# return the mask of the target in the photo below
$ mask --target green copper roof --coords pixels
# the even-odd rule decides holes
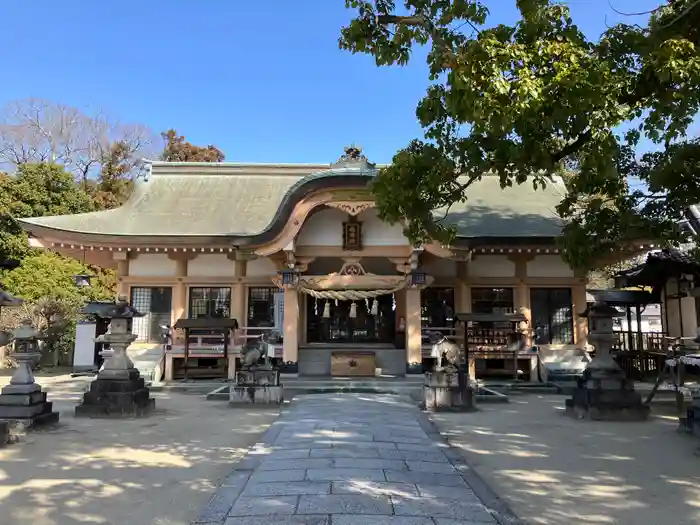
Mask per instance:
[[[20,223],[28,231],[40,237],[48,235],[52,229],[58,235],[60,231],[91,235],[163,237],[192,236],[247,238],[271,234],[285,223],[295,203],[307,193],[322,187],[343,186],[350,181],[356,186],[364,186],[374,176],[377,168],[363,157],[351,156],[347,152],[335,165],[307,164],[285,165],[216,163],[174,163],[154,162],[147,180],[140,181],[130,199],[121,207],[113,210],[71,215],[21,219]],[[488,175],[468,189],[469,202],[453,204],[446,221],[455,224],[461,237],[551,237],[560,234],[561,224],[554,210],[566,190],[559,178],[545,190],[535,190],[527,183],[511,188],[501,189],[498,177]],[[435,215],[442,217],[445,211],[437,210]]]
[[[154,165],[149,180],[137,184],[133,196],[121,207],[113,210],[70,215],[24,219],[22,223],[55,229],[94,234],[163,236],[254,235],[263,231],[270,222],[287,191],[302,176],[266,174],[250,176],[227,172],[226,166],[222,165],[219,174],[180,173],[179,166]]]
[[[554,237],[560,235],[563,224],[556,212],[556,207],[567,192],[563,180],[557,176],[548,184],[546,190],[535,190],[529,181],[517,186],[501,188],[499,177],[494,175],[485,175],[482,179],[469,187],[467,191],[468,202],[458,202],[451,206],[444,222],[455,226],[460,237]],[[435,211],[434,216],[441,218],[445,215],[445,209]]]

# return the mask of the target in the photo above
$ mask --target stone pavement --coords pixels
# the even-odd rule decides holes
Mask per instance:
[[[466,463],[460,453],[448,445],[425,415],[404,398],[387,395],[363,394],[326,394],[299,396],[238,464],[194,523],[200,525],[448,525],[522,524],[509,509],[485,484]]]

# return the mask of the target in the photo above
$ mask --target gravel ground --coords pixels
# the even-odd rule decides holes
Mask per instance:
[[[512,398],[507,405],[482,405],[479,412],[467,414],[437,414],[431,418],[452,444],[464,450],[471,465],[509,505],[519,517],[538,525],[598,524],[633,525],[697,525],[700,521],[700,457],[694,453],[700,448],[700,440],[676,433],[677,421],[672,408],[653,406],[653,416],[645,423],[594,422],[574,420],[563,415],[565,396],[528,394]]]
[[[263,408],[230,409],[225,402],[206,401],[203,396],[164,392],[155,394],[157,413],[148,418],[135,420],[75,419],[72,412],[91,378],[37,374],[37,382],[43,386],[61,415],[60,425],[54,430],[29,434],[24,441],[0,449],[0,525],[31,523],[35,525],[189,525],[229,473],[233,464],[256,441],[278,414],[277,409]],[[0,386],[10,381],[7,375],[0,377]]]

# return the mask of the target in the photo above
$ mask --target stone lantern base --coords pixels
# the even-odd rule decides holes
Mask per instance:
[[[229,406],[235,406],[249,404],[254,404],[277,405],[282,404],[284,399],[283,392],[283,386],[280,380],[280,371],[272,368],[264,369],[249,369],[236,372],[236,384],[229,389]]]
[[[464,412],[475,411],[476,407],[474,401],[474,389],[469,385],[460,386],[460,380],[459,376],[460,372],[448,370],[440,370],[425,373],[425,378],[423,390],[423,408],[428,411],[435,412]]]
[[[82,404],[75,407],[75,417],[94,417],[129,418],[147,416],[151,414],[155,407],[155,400],[151,398],[149,389],[145,386],[145,382],[136,368],[130,368],[117,376],[100,373],[96,379],[90,383],[89,389],[84,395]]]
[[[53,411],[52,402],[47,401],[47,394],[41,390],[40,386],[36,384],[26,385],[17,385],[9,384],[3,388],[0,394],[0,420],[4,420],[16,422],[28,429],[59,423],[59,413]]]
[[[620,368],[613,362],[608,366],[596,366],[595,359],[584,372],[574,393],[572,398],[566,400],[566,414],[576,418],[583,419],[614,421],[645,421],[649,415],[650,407],[642,403],[641,394],[634,390],[633,381],[628,379]]]

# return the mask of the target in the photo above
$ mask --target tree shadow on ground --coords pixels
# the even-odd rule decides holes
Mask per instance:
[[[205,401],[204,397],[172,393],[155,393],[157,413],[149,418],[116,420],[98,419],[75,419],[73,412],[90,378],[58,378],[52,381],[38,377],[61,416],[61,422],[56,428],[29,434],[23,441],[0,450],[0,525],[8,525],[25,521],[38,525],[108,524],[119,525],[188,525],[197,515],[238,460],[276,417],[277,412],[269,409],[230,410],[225,403]]]
[[[509,502],[520,517],[533,524],[552,525],[575,523],[629,525],[656,525],[663,523],[686,525],[700,523],[700,482],[699,459],[694,453],[700,441],[677,433],[677,417],[671,412],[653,414],[649,421],[638,423],[599,422],[575,420],[564,415],[564,397],[528,395],[512,399],[507,406],[483,406],[477,414],[436,414],[432,418],[450,442],[464,451],[471,465]]]

